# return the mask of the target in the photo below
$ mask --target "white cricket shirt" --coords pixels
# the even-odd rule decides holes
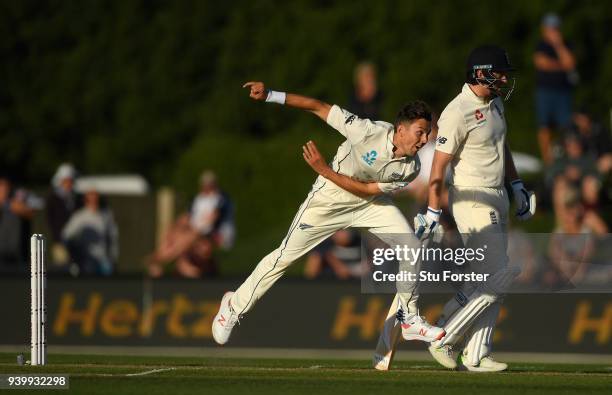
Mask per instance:
[[[327,120],[328,124],[344,135],[347,139],[338,149],[332,163],[333,170],[341,174],[366,182],[377,182],[380,189],[386,194],[405,187],[418,175],[420,168],[420,163],[417,156],[409,156],[393,158],[393,145],[394,127],[391,123],[360,118],[334,104],[330,110]]]
[[[438,122],[439,131],[435,149],[452,155],[450,185],[470,187],[501,187],[504,183],[505,162],[504,149],[507,129],[504,114],[503,101],[498,97],[488,101],[475,95],[468,84],[464,84],[462,91],[446,107],[442,113]]]

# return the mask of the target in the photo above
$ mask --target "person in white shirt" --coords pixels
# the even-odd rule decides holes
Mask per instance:
[[[84,195],[84,206],[72,214],[62,231],[62,237],[68,247],[71,257],[75,262],[78,268],[78,273],[82,275],[95,275],[108,276],[112,274],[119,255],[119,233],[111,210],[103,206],[100,201],[100,195],[95,189],[91,189]]]
[[[238,320],[251,309],[255,303],[283,274],[291,264],[341,228],[364,228],[391,246],[401,245],[420,246],[421,242],[415,237],[412,229],[401,212],[386,195],[405,186],[417,176],[420,166],[416,153],[426,142],[430,130],[431,112],[425,103],[419,101],[411,102],[401,109],[394,124],[360,118],[336,105],[331,105],[315,99],[295,94],[267,90],[262,82],[248,82],[243,86],[250,89],[250,97],[257,100],[277,103],[312,112],[342,134],[346,139],[339,147],[330,167],[325,165],[306,199],[299,209],[281,245],[261,260],[252,273],[235,292],[227,292],[222,299],[220,309],[213,322],[213,337],[217,343],[224,344],[228,341],[232,330]],[[402,332],[405,339],[431,341],[441,338],[444,334],[440,329],[431,326],[418,315],[416,286],[415,282],[410,284],[403,284],[398,290],[403,316],[401,320],[404,325]],[[308,161],[319,153],[311,140],[303,148],[304,159]],[[400,269],[413,272],[418,270],[418,265],[400,265]]]
[[[443,339],[432,343],[429,349],[435,359],[447,367],[456,367],[473,371],[498,371],[507,369],[507,364],[494,361],[490,356],[494,329],[504,292],[518,273],[508,265],[507,248],[507,228],[509,204],[504,182],[510,183],[517,206],[516,216],[521,220],[529,219],[535,212],[535,194],[526,190],[518,176],[506,140],[507,129],[502,98],[507,99],[515,86],[510,74],[513,70],[505,50],[492,44],[475,48],[468,57],[467,80],[458,96],[449,103],[442,113],[438,123],[439,131],[429,185],[429,197],[427,213],[421,216],[422,227],[415,232],[425,236],[439,227],[440,207],[440,193],[444,180],[445,169],[450,163],[449,207],[463,239],[465,245],[476,248],[486,246],[486,257],[484,263],[472,265],[471,269],[490,274],[489,280],[475,286],[465,287],[445,307],[438,325],[443,325],[447,333]],[[457,366],[450,346],[457,345],[464,336],[467,342]]]

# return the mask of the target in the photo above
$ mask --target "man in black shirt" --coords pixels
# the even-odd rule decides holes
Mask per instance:
[[[575,70],[576,62],[571,47],[563,37],[560,28],[561,21],[556,14],[548,14],[543,18],[541,27],[542,39],[537,45],[534,56],[534,62],[536,70],[536,107],[538,126],[538,139],[543,160],[547,164],[552,163],[553,158],[551,145],[552,135],[552,128],[568,128],[571,124],[573,87],[577,82],[577,74]]]

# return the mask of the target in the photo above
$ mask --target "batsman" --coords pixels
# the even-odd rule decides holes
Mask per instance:
[[[519,178],[506,140],[507,128],[503,102],[509,98],[514,88],[513,68],[505,50],[497,46],[487,45],[473,49],[467,60],[466,81],[461,91],[445,108],[438,123],[439,132],[430,176],[427,214],[415,218],[415,227],[423,229],[423,237],[440,229],[439,220],[441,213],[440,200],[446,169],[450,164],[449,207],[466,247],[486,248],[485,262],[471,265],[470,269],[490,274],[486,282],[463,286],[445,306],[437,324],[446,330],[445,338],[431,343],[429,350],[433,357],[445,367],[480,372],[492,372],[506,370],[507,364],[496,361],[491,357],[493,334],[501,303],[510,284],[518,274],[518,270],[508,266],[507,247],[507,234],[509,202],[505,184],[510,184],[516,204],[516,217],[520,220],[527,220],[535,213],[536,203],[535,195],[526,189]],[[380,337],[374,361],[380,359],[379,354],[391,355],[399,338],[397,327],[393,322],[394,303]],[[461,353],[455,358],[454,349]]]

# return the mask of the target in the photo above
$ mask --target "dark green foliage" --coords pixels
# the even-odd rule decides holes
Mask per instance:
[[[341,140],[332,130],[309,115],[250,101],[240,84],[248,80],[265,80],[271,87],[310,95],[344,105],[352,85],[353,68],[359,60],[370,59],[379,66],[381,86],[385,93],[384,118],[392,121],[399,106],[410,99],[422,98],[439,111],[459,90],[463,80],[465,59],[472,46],[491,41],[506,47],[518,70],[518,89],[507,106],[512,148],[536,154],[532,53],[539,34],[539,18],[549,10],[557,11],[564,19],[563,32],[574,42],[582,79],[576,99],[606,120],[612,88],[612,2],[506,1],[491,3],[412,0],[376,2],[250,1],[45,1],[4,1],[0,6],[0,148],[0,166],[26,184],[45,184],[59,162],[70,160],[85,173],[137,172],[145,175],[155,185],[172,184],[187,196],[195,191],[197,174],[208,166],[219,173],[221,184],[236,199],[240,236],[255,229],[273,228],[282,233],[314,177],[301,158],[301,143],[313,137],[329,158]]]

